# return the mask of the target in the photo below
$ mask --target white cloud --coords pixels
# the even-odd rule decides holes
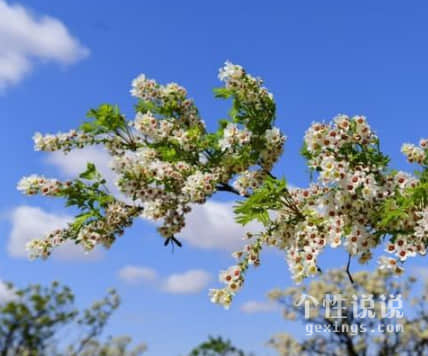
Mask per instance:
[[[40,238],[52,231],[59,228],[65,227],[67,223],[71,221],[72,217],[65,215],[59,215],[48,213],[37,207],[25,206],[18,207],[13,210],[10,216],[10,221],[12,225],[7,247],[9,255],[13,257],[23,258],[27,258],[27,252],[25,248],[28,241],[34,238]],[[54,251],[52,257],[62,260],[89,259],[95,259],[100,257],[101,250],[96,249],[90,253],[85,253],[81,247],[69,241]]]
[[[270,312],[274,311],[278,309],[278,307],[275,303],[271,302],[250,301],[248,301],[241,306],[241,311],[245,313],[263,313]]]
[[[203,270],[190,270],[181,274],[173,274],[166,278],[163,283],[162,288],[165,292],[173,294],[190,294],[197,293],[203,290],[211,280],[210,274]]]
[[[90,146],[82,149],[76,149],[66,154],[60,151],[50,152],[46,159],[46,162],[53,165],[58,168],[63,175],[69,177],[74,177],[84,171],[88,162],[94,163],[99,171],[104,175],[112,177],[113,172],[109,167],[109,163],[111,159],[108,153],[100,147],[96,146]]]
[[[57,19],[47,16],[37,16],[23,6],[16,4],[12,5],[3,0],[0,1],[0,89],[19,82],[26,74],[30,72],[36,61],[50,61],[62,64],[70,64],[88,56],[89,50],[80,44],[78,40],[71,35],[63,23]]]
[[[120,269],[118,274],[120,279],[127,283],[132,284],[139,284],[142,282],[150,282],[154,281],[158,278],[158,274],[154,269],[146,267],[139,266],[127,265]]]
[[[107,181],[108,188],[113,192],[118,193],[114,183],[116,179],[115,173],[111,170],[110,165],[111,157],[106,150],[99,146],[89,146],[82,149],[76,149],[66,154],[60,151],[57,151],[49,153],[45,162],[56,167],[63,176],[69,178],[75,178],[86,169],[88,162],[95,164],[96,168]]]
[[[118,189],[115,184],[117,177],[110,167],[111,156],[107,152],[105,149],[99,146],[89,146],[82,149],[76,149],[66,154],[60,151],[57,151],[49,153],[46,159],[46,163],[50,164],[59,170],[60,174],[67,178],[74,178],[76,177],[85,170],[88,162],[95,164],[97,169],[106,180],[109,191],[118,199],[127,202],[131,201],[123,195]]]
[[[162,279],[154,269],[148,267],[132,265],[127,265],[119,270],[118,274],[120,279],[126,283],[132,285],[138,285],[145,282],[150,282],[158,289],[163,292],[171,294],[194,294],[199,292],[206,288],[207,284],[211,281],[211,275],[206,271],[199,269],[188,270],[187,272],[172,274]]]
[[[259,229],[259,225],[255,223],[251,223],[244,227],[238,224],[234,221],[233,202],[208,201],[203,205],[194,205],[191,212],[186,218],[186,228],[181,232],[179,237],[188,242],[194,246],[207,249],[211,248],[224,249],[231,251],[238,249],[244,245],[243,237],[247,231],[255,232]]]

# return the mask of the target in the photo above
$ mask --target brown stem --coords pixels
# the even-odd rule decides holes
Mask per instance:
[[[349,252],[348,259],[348,260],[346,268],[346,272],[351,283],[354,284],[354,281],[350,272],[351,255]]]

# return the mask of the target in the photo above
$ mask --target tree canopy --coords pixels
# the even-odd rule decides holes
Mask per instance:
[[[194,348],[189,354],[189,356],[246,356],[245,352],[239,349],[232,344],[229,340],[225,340],[221,337],[213,337],[209,336],[207,341],[203,342],[199,345]]]
[[[102,340],[101,335],[111,316],[120,304],[120,298],[114,290],[110,290],[104,298],[95,302],[88,309],[78,310],[74,305],[74,295],[70,288],[61,285],[57,282],[53,282],[50,286],[32,285],[19,289],[10,284],[6,286],[10,296],[9,300],[0,303],[0,356],[41,356],[45,355],[58,356],[140,356],[146,349],[144,343],[131,348],[131,339],[127,336],[110,338]]]

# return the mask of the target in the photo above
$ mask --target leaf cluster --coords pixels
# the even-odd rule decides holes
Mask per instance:
[[[245,356],[245,352],[241,350],[232,345],[231,340],[225,340],[219,336],[215,338],[210,336],[208,341],[202,343],[191,351],[188,356]]]
[[[285,179],[276,179],[269,177],[267,177],[264,182],[259,188],[255,190],[253,194],[245,200],[238,202],[234,209],[236,216],[236,221],[244,226],[255,219],[265,225],[268,225],[270,221],[269,210],[278,210],[283,204],[281,199],[287,191],[287,185]]]
[[[80,130],[86,133],[95,135],[104,134],[108,133],[115,132],[126,127],[126,121],[123,115],[121,114],[117,105],[103,104],[95,109],[90,109],[86,116],[92,120],[85,122],[80,126]]]

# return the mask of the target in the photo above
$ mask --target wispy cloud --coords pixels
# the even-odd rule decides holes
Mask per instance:
[[[118,273],[120,279],[127,283],[132,284],[140,284],[144,282],[152,282],[158,279],[158,273],[153,269],[148,267],[128,265],[120,269]]]
[[[242,312],[251,314],[254,313],[263,313],[272,312],[278,310],[278,305],[272,302],[249,301],[248,301],[246,301],[240,308]]]
[[[211,279],[211,275],[206,271],[199,269],[194,269],[179,273],[172,274],[164,278],[160,277],[158,273],[153,269],[145,266],[127,265],[120,269],[118,273],[119,278],[126,284],[134,285],[138,285],[149,282],[154,284],[160,291],[171,294],[195,294],[200,292],[206,288]]]
[[[166,278],[163,284],[163,290],[168,293],[175,294],[190,294],[197,293],[201,291],[207,286],[211,279],[210,274],[203,270],[190,270],[180,274],[173,274]]]
[[[89,50],[85,47],[75,38],[71,35],[65,25],[57,19],[45,15],[41,16],[36,15],[24,7],[16,4],[12,5],[3,0],[0,1],[0,90],[17,83],[23,79],[23,77],[31,71],[35,63],[39,61],[50,61],[62,64],[71,64],[89,55]]]

